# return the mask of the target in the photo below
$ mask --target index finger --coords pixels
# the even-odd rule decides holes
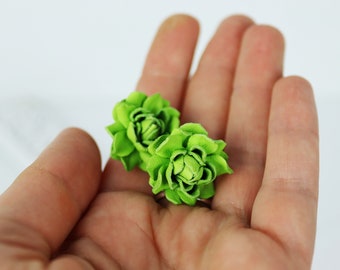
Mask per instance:
[[[185,15],[176,15],[167,19],[160,27],[155,37],[148,54],[141,77],[137,85],[136,89],[149,95],[159,92],[162,97],[170,101],[172,106],[180,110],[181,100],[184,94],[198,35],[199,27],[197,21],[192,17]],[[101,190],[106,191],[110,191],[129,190],[141,192],[151,195],[151,189],[145,174],[138,169],[134,169],[133,174],[128,174],[120,163],[111,159],[108,162],[104,171]]]

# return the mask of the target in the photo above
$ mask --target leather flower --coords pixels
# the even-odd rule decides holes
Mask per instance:
[[[169,106],[169,102],[161,97],[159,94],[148,96],[140,92],[134,91],[127,98],[118,103],[113,110],[113,118],[115,122],[106,128],[112,137],[113,141],[111,149],[111,157],[122,162],[126,170],[130,170],[138,165],[141,169],[145,170],[145,164],[144,160],[149,157],[147,150],[148,146],[161,135],[168,134],[174,129],[179,126],[179,112],[175,109]]]
[[[208,137],[208,132],[199,124],[189,123],[173,130],[170,135],[162,135],[149,145],[148,150],[151,156],[148,160],[146,169],[150,176],[149,183],[152,187],[153,194],[164,192],[167,199],[175,204],[179,204],[184,203],[190,205],[195,205],[198,199],[207,199],[212,197],[215,192],[213,182],[217,176],[226,173],[233,173],[227,162],[228,157],[224,150],[226,143],[221,140],[214,140]]]

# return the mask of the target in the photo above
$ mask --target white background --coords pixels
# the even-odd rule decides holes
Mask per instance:
[[[340,113],[339,75],[340,45],[340,5],[338,0],[291,0],[281,1],[263,0],[213,1],[201,0],[146,0],[142,1],[120,0],[58,0],[0,0],[0,193],[4,191],[22,169],[27,166],[60,130],[68,126],[78,126],[88,131],[97,141],[105,161],[109,155],[110,139],[103,127],[112,122],[111,113],[113,105],[133,90],[140,74],[145,56],[158,25],[167,17],[175,13],[187,13],[197,17],[201,24],[201,33],[195,62],[220,21],[227,16],[239,13],[252,17],[256,22],[274,25],[286,36],[286,49],[285,75],[297,74],[306,77],[314,87],[319,113],[321,144],[320,196],[317,238],[313,269],[340,269],[339,257],[340,233],[340,178],[338,174],[340,145],[339,141],[340,135],[339,119]]]

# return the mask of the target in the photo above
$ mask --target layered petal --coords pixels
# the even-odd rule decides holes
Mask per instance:
[[[181,204],[182,202],[180,197],[177,191],[169,189],[165,189],[165,197],[166,197],[168,201],[172,202],[174,204]]]
[[[178,134],[179,135],[167,136],[165,139],[157,148],[155,152],[158,155],[165,158],[170,158],[174,150],[182,150],[183,148],[183,142],[185,138],[185,137]]]
[[[157,93],[158,94],[154,94],[147,98],[143,105],[143,107],[149,111],[154,114],[156,114],[165,107],[167,107],[169,106],[169,102],[165,100]]]
[[[204,129],[202,125],[197,123],[187,123],[182,125],[180,130],[189,134],[201,134],[208,135],[208,132]]]
[[[130,122],[130,114],[135,110],[135,106],[127,103],[125,102],[119,102],[115,107],[115,108],[113,112],[113,117],[115,121],[122,124],[126,129]]]
[[[168,187],[169,187],[167,182],[163,176],[165,172],[164,172],[166,167],[160,167],[155,178],[150,177],[149,182],[149,183],[152,187],[152,192],[155,194],[157,194],[163,191],[164,190],[168,189]]]
[[[126,101],[127,103],[135,106],[136,107],[141,107],[146,99],[147,99],[147,95],[144,94],[144,93],[136,91],[134,91],[127,97]]]
[[[122,157],[127,156],[133,152],[135,148],[134,146],[128,138],[126,133],[123,131],[121,131],[115,134],[112,146],[112,151],[116,156],[120,156]]]
[[[133,168],[139,164],[140,160],[140,156],[138,151],[136,150],[133,151],[133,152],[126,156],[125,156],[119,158],[122,163],[128,172],[129,171],[133,169]]]
[[[208,199],[212,197],[213,195],[214,197],[215,192],[215,188],[213,182],[208,183],[210,184],[203,185],[199,185],[200,197],[202,199]]]
[[[189,138],[188,143],[188,148],[192,151],[195,149],[199,149],[200,151],[205,153],[207,155],[211,154],[217,151],[219,147],[219,146],[216,142],[205,135],[203,134],[194,134]]]

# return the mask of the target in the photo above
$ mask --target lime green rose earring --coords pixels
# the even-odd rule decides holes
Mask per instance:
[[[145,170],[145,165],[149,155],[147,149],[148,146],[161,135],[169,134],[171,131],[179,126],[179,112],[175,109],[169,106],[169,102],[162,98],[159,94],[155,94],[149,97],[142,93],[136,91],[131,93],[128,97],[117,104],[113,110],[113,118],[115,122],[106,128],[113,139],[111,154],[112,159],[120,160],[128,171],[138,165],[141,169]]]
[[[180,126],[179,118],[180,114],[175,108],[170,107],[169,103],[158,94],[149,96],[137,91],[131,93],[128,97],[117,104],[113,110],[114,123],[106,128],[113,140],[111,150],[111,157],[122,162],[126,170],[130,170],[137,166],[149,174],[149,183],[153,192],[159,200],[160,196],[175,204],[186,204],[192,206],[204,201],[213,197],[215,193],[214,181],[218,175],[234,173],[227,163],[229,157],[224,151],[226,144],[223,140],[214,140],[208,137],[208,133],[200,124],[192,123],[187,123]]]

